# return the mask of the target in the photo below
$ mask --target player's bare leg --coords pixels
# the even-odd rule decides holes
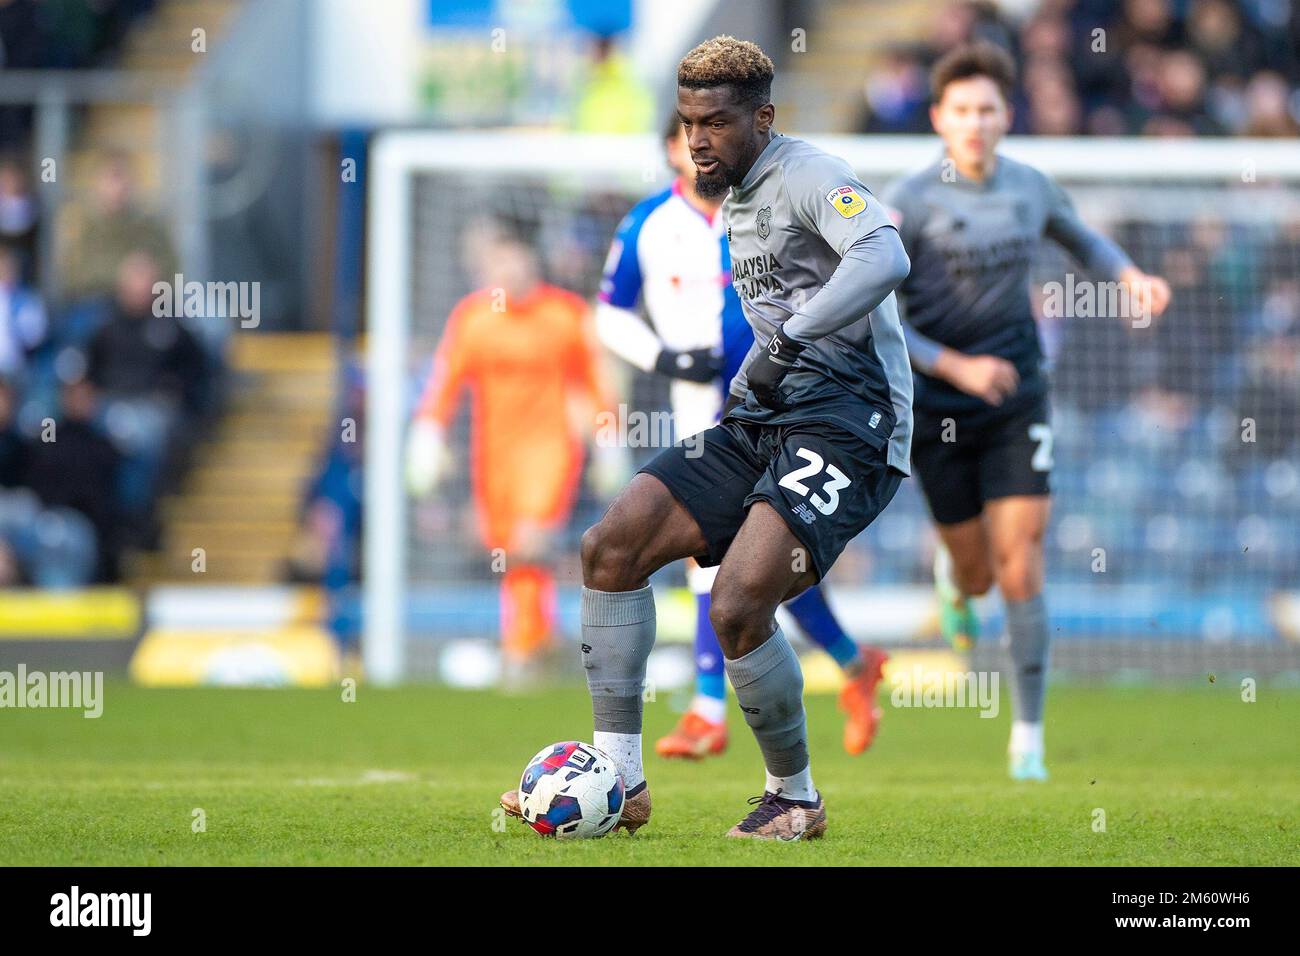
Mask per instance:
[[[626,591],[645,587],[651,574],[671,562],[708,551],[707,543],[694,518],[671,494],[659,479],[647,474],[637,474],[613,502],[600,521],[582,536],[583,586],[602,591]]]
[[[1007,620],[1005,643],[1012,661],[1012,731],[1009,750],[1011,776],[1016,779],[1041,780],[1048,776],[1044,764],[1043,720],[1050,633],[1043,597],[1043,540],[1050,513],[1050,498],[1045,495],[1026,495],[990,500],[985,506],[997,583],[1003,596]]]
[[[941,542],[935,558],[935,583],[940,605],[940,625],[944,637],[956,650],[968,650],[979,637],[978,618],[974,611],[971,598],[984,595],[992,587],[994,576],[990,544],[984,514],[961,522],[937,525]]]
[[[1014,601],[1028,600],[1040,594],[1043,588],[1044,568],[1043,541],[1050,515],[1051,498],[1045,495],[1023,495],[990,500],[985,507],[989,543],[995,580],[1005,600]]]
[[[616,828],[633,832],[649,820],[650,800],[641,763],[642,696],[646,662],[655,638],[655,608],[648,581],[650,574],[672,561],[707,551],[707,544],[694,518],[680,505],[658,478],[638,473],[616,499],[599,522],[583,535],[582,655],[593,703],[594,745],[609,754],[618,765],[627,789],[623,814]],[[510,815],[518,815],[518,795],[513,789],[503,794],[501,804]]]
[[[789,840],[812,839],[823,835],[827,823],[824,805],[812,782],[808,758],[806,722],[802,698],[803,682],[798,660],[775,620],[775,610],[783,601],[815,581],[806,550],[774,509],[761,501],[753,504],[720,568],[712,597],[712,619],[726,658],[726,668],[738,700],[762,752],[767,776],[763,794],[752,801],[758,806],[727,834],[732,837]]]

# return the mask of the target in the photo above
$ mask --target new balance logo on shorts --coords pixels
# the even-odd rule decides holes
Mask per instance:
[[[807,524],[812,524],[816,519],[816,515],[810,510],[806,504],[800,503],[792,509],[793,513]]]

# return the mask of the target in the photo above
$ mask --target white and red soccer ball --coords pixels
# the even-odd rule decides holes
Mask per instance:
[[[522,775],[518,792],[523,820],[541,835],[562,838],[593,838],[605,835],[619,822],[624,805],[624,782],[612,759],[602,751],[587,743],[568,741],[546,746],[530,760]]]

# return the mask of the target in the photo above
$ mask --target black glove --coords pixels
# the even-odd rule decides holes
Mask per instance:
[[[746,370],[747,383],[759,404],[774,410],[783,411],[791,409],[781,393],[780,384],[806,346],[791,340],[779,326],[764,351],[756,357]]]
[[[721,373],[723,365],[722,356],[711,349],[705,348],[679,352],[665,348],[661,350],[655,364],[656,371],[668,377],[705,384],[713,382]]]

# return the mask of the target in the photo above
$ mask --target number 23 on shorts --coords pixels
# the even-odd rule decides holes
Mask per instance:
[[[816,452],[800,446],[795,452],[796,456],[807,461],[807,465],[793,470],[780,478],[778,484],[804,497],[823,515],[831,515],[839,505],[839,491],[849,486],[852,482],[836,465],[825,463],[823,457]],[[824,471],[830,479],[821,490],[829,497],[824,498],[818,493],[809,494],[809,487],[802,481]]]

